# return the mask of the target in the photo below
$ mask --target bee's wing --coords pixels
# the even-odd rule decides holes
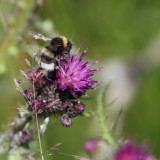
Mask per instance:
[[[30,34],[33,38],[38,39],[40,39],[44,41],[51,41],[51,38],[47,37],[46,37],[43,35],[39,33],[38,34],[31,32],[30,33]]]

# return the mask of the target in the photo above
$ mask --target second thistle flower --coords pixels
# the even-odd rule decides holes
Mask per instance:
[[[126,142],[125,144],[121,145],[117,152],[116,152],[115,156],[115,160],[156,160],[156,158],[150,154],[150,153],[146,147],[145,145],[138,146],[134,143],[136,142],[130,141]]]

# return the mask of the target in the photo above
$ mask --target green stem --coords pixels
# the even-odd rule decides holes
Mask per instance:
[[[38,119],[37,110],[36,106],[37,107],[35,104],[36,116],[36,122],[38,135],[39,144],[40,148],[41,156],[42,160],[44,160],[43,152],[42,147],[40,133]],[[34,100],[35,103],[35,89],[34,82],[32,82],[33,84]]]
[[[116,149],[116,144],[113,137],[111,135],[105,121],[104,109],[103,102],[103,98],[104,92],[106,88],[105,88],[101,90],[98,96],[98,108],[97,112],[99,120],[100,125],[102,132],[102,138],[106,141],[115,149]]]

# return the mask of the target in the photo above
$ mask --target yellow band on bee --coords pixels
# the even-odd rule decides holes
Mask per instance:
[[[43,54],[51,58],[54,58],[55,57],[53,53],[47,49],[45,47],[42,51]]]
[[[61,36],[60,38],[62,39],[63,45],[66,49],[67,46],[67,43],[68,41],[66,37]]]

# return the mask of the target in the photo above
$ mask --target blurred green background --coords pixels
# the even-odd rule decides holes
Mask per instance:
[[[41,33],[49,37],[63,35],[73,40],[75,49],[83,43],[82,49],[90,48],[86,58],[92,61],[98,60],[102,61],[97,65],[105,67],[103,72],[98,74],[97,79],[104,81],[104,84],[108,82],[109,75],[105,70],[111,58],[115,66],[117,61],[121,63],[124,69],[127,81],[127,85],[123,84],[122,88],[128,86],[127,91],[130,92],[130,88],[134,88],[134,90],[125,104],[117,103],[115,107],[106,113],[115,116],[124,105],[123,113],[122,132],[120,137],[134,137],[138,142],[147,141],[153,149],[155,155],[160,157],[160,122],[159,118],[160,112],[160,0],[102,0],[98,1],[94,0],[19,0],[0,0],[0,121],[1,131],[3,132],[5,128],[14,118],[18,112],[16,108],[25,103],[22,96],[16,90],[13,81],[13,77],[20,78],[19,69],[26,69],[25,58],[31,59],[29,55],[46,44],[40,40],[34,40],[28,33],[32,31]],[[69,128],[62,127],[58,119],[53,118],[42,140],[44,145],[43,149],[47,148],[59,142],[63,143],[60,147],[60,152],[77,155],[85,156],[83,149],[83,144],[88,138],[92,138],[100,136],[100,130],[96,116],[91,116],[90,118],[82,117],[78,117],[74,119],[74,124]],[[96,96],[99,91],[91,91],[89,94],[92,99],[83,101],[86,105],[87,111],[91,110],[96,112]],[[55,159],[66,160],[74,158],[59,154],[52,156],[46,156],[45,160]],[[110,84],[117,89],[120,94],[128,95],[118,88],[114,82]],[[122,79],[117,77],[117,81],[122,81]],[[111,88],[109,94],[113,93]],[[105,98],[109,101],[114,100]],[[112,76],[112,68],[110,72]]]

